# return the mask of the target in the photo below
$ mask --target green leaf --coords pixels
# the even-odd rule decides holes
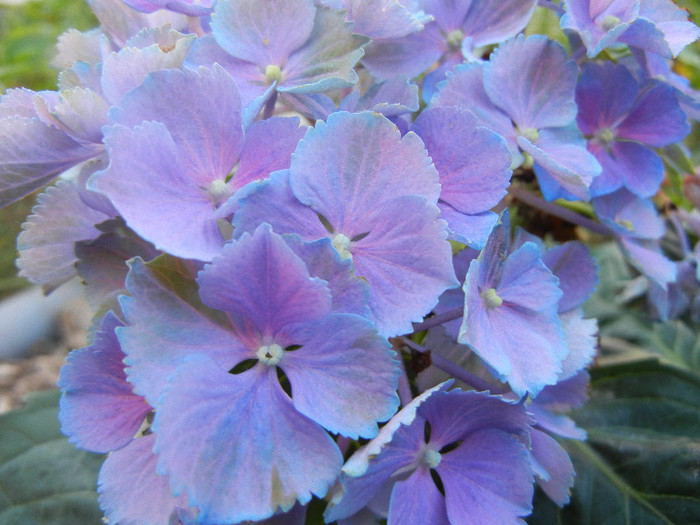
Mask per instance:
[[[700,340],[697,327],[691,328],[682,321],[678,320],[672,322],[654,325],[649,337],[648,347],[656,352],[666,360],[675,365],[686,369],[700,375]]]
[[[539,496],[536,502],[536,511],[529,520],[531,524],[562,523],[569,525],[678,524],[700,523],[700,377],[653,360],[597,368],[592,371],[592,393],[589,403],[573,415],[579,425],[586,429],[589,435],[588,442],[569,441],[562,444],[573,460],[577,474],[571,504],[560,510]]]
[[[97,501],[96,486],[97,474],[103,460],[103,456],[76,449],[61,433],[57,415],[58,391],[49,391],[29,398],[26,406],[0,416],[0,524],[45,525],[100,525],[102,516]]]

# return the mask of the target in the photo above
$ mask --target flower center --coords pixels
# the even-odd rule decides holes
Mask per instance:
[[[282,358],[284,351],[280,345],[276,344],[272,344],[270,345],[263,345],[258,348],[256,355],[260,362],[269,366],[276,366]]]
[[[333,247],[337,250],[343,260],[348,259],[352,259],[352,254],[350,248],[351,239],[345,235],[341,233],[337,233],[331,238]]]
[[[598,140],[602,145],[607,145],[615,140],[615,136],[611,129],[607,128],[604,128],[598,132],[596,136]]]
[[[266,66],[265,73],[265,78],[268,84],[272,84],[275,80],[279,84],[282,79],[282,73],[280,67],[277,65],[271,65]]]
[[[447,34],[446,39],[448,46],[453,50],[457,50],[461,49],[462,43],[464,39],[464,33],[458,29],[451,32]]]
[[[230,191],[226,183],[223,179],[217,179],[212,181],[207,189],[207,191],[214,203],[218,206],[228,199],[230,195]]]
[[[539,134],[537,129],[532,127],[528,127],[526,128],[518,129],[516,130],[519,135],[525,138],[534,144],[539,138]]]
[[[495,308],[501,306],[503,302],[503,300],[496,292],[495,288],[491,288],[481,293],[481,296],[484,301],[486,305],[489,309]]]
[[[431,469],[436,468],[440,464],[441,460],[441,454],[437,451],[431,448],[428,448],[424,450],[422,458],[422,463],[427,467]]]

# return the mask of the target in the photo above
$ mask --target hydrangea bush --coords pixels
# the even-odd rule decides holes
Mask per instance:
[[[681,142],[700,113],[700,97],[673,68],[673,57],[700,36],[700,31],[671,0],[537,2],[533,0],[436,1],[430,0],[88,0],[101,26],[88,32],[68,31],[59,38],[54,64],[60,69],[57,91],[8,90],[0,100],[0,206],[41,190],[18,241],[20,274],[50,290],[79,275],[95,315],[89,346],[72,351],[59,379],[61,430],[81,449],[108,454],[98,476],[99,503],[108,523],[125,525],[269,523],[298,524],[320,517],[341,524],[516,524],[532,513],[535,489],[560,508],[568,504],[576,473],[565,443],[588,437],[567,413],[587,402],[589,367],[597,356],[599,325],[582,307],[598,284],[598,267],[586,243],[612,238],[635,273],[652,315],[661,320],[700,316],[698,296],[700,221],[693,196],[669,175],[664,162],[688,160]],[[559,20],[567,46],[545,35],[523,33],[535,12]],[[529,209],[580,227],[568,239],[545,234]]]

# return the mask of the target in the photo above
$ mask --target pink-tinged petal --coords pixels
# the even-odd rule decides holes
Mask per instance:
[[[156,44],[141,49],[134,47],[125,47],[116,53],[112,53],[105,58],[102,68],[101,89],[107,101],[114,105],[118,105],[122,99],[128,92],[142,84],[149,73],[159,70],[181,67],[188,51],[195,39],[195,35],[182,35],[172,47],[162,48]]]
[[[461,28],[464,34],[471,39],[471,43],[474,48],[502,42],[516,35],[523,30],[531,18],[537,4],[537,0],[482,0],[475,2],[463,2],[462,5],[469,5],[469,11]]]
[[[442,55],[447,49],[446,41],[437,23],[428,23],[423,30],[413,33],[401,38],[376,40],[371,42],[367,47],[365,55],[362,59],[362,63],[377,80],[387,80],[399,75],[404,75],[410,78],[415,78],[429,69]]]
[[[37,203],[17,239],[17,248],[19,252],[17,263],[21,276],[39,284],[59,283],[75,275],[75,264],[77,260],[75,252],[75,242],[96,239],[101,233],[95,226],[110,217],[85,205],[81,198],[75,183],[71,180],[59,180],[55,186],[49,188],[37,198]]]
[[[379,337],[372,323],[358,316],[346,314],[336,314],[319,321],[290,327],[281,334],[286,344],[290,343],[302,346],[297,350],[285,353],[279,365],[291,382],[293,403],[296,409],[328,430],[355,439],[359,436],[369,438],[376,436],[378,429],[376,422],[388,420],[397,410],[399,401],[396,391],[400,371],[394,354],[385,338]]]
[[[148,269],[140,259],[134,259],[130,264],[131,270],[127,278],[127,288],[132,297],[122,297],[120,301],[127,321],[127,326],[119,330],[118,336],[123,350],[126,354],[127,374],[136,392],[144,396],[154,407],[166,384],[168,378],[184,360],[186,356],[196,353],[208,355],[218,362],[222,369],[229,370],[243,360],[252,357],[252,352],[245,347],[235,333],[221,327],[185,302],[163,284],[153,272]]]
[[[278,90],[282,92],[292,92],[296,94],[317,93],[352,86],[358,82],[358,77],[353,69],[364,53],[364,46],[370,41],[367,37],[353,33],[353,24],[346,21],[342,12],[324,9],[319,9],[316,14],[312,33],[305,45],[291,55],[282,73],[283,78]]]
[[[173,69],[151,73],[142,85],[125,96],[119,107],[110,113],[114,122],[129,127],[139,126],[143,121],[156,121],[164,124],[177,147],[184,172],[200,186],[207,187],[214,179],[224,179],[239,160],[244,140],[241,99],[234,79],[220,66],[215,65],[210,69],[200,67],[197,71]]]
[[[351,244],[350,248],[358,275],[366,279],[370,285],[370,308],[380,333],[389,336],[412,332],[412,322],[419,322],[436,304],[440,295],[447,289],[458,286],[451,260],[451,248],[446,239],[446,224],[438,218],[439,211],[437,207],[425,204],[423,197],[409,195],[392,200],[354,226],[353,235],[369,232],[365,238]]]
[[[445,487],[445,501],[448,515],[452,524],[456,522],[472,525],[494,524],[502,525],[523,523],[520,518],[530,514],[533,491],[533,481],[528,452],[523,443],[514,435],[498,430],[487,428],[467,436],[457,448],[443,455],[436,469]]]
[[[101,95],[87,88],[75,87],[69,90],[63,90],[57,103],[53,108],[52,115],[58,127],[62,128],[75,139],[87,143],[91,142],[97,144],[102,143],[102,126],[109,124],[108,117],[109,105]]]
[[[293,155],[290,171],[290,184],[295,195],[299,200],[327,218],[336,231],[342,232],[373,210],[396,197],[409,194],[423,195],[431,205],[436,203],[440,192],[438,176],[421,140],[414,134],[410,133],[402,137],[396,126],[384,117],[370,112],[352,113],[338,112],[329,116],[328,121],[317,123],[316,128],[310,128]]]
[[[330,293],[325,281],[310,276],[305,264],[292,250],[279,235],[273,232],[268,224],[257,228],[253,235],[245,234],[237,240],[227,245],[219,256],[199,274],[198,279],[202,301],[209,306],[232,314],[253,323],[262,337],[271,337],[290,323],[305,322],[322,319],[330,312],[331,302]]]
[[[445,504],[445,497],[441,494],[431,476],[428,468],[422,467],[413,472],[407,479],[396,483],[392,492],[389,514],[388,525],[448,525],[452,523],[448,517]]]
[[[574,483],[575,472],[571,460],[565,450],[551,437],[546,433],[533,429],[531,433],[531,454],[534,462],[546,473],[547,477],[537,476],[536,481],[551,500],[561,507],[570,501],[570,490]]]
[[[99,473],[98,488],[100,505],[110,522],[122,525],[161,525],[175,519],[177,524],[180,513],[196,514],[196,509],[190,508],[184,495],[175,498],[171,493],[168,477],[156,472],[157,455],[152,451],[156,440],[154,433],[133,440],[123,448],[114,452],[107,457]]]
[[[62,389],[59,416],[63,433],[69,436],[69,441],[84,449],[102,453],[118,449],[128,443],[138,431],[146,416],[152,409],[141,396],[136,395],[127,381],[123,362],[124,354],[121,349],[114,328],[124,325],[110,311],[103,319],[91,345],[71,352],[61,372],[57,385]]]
[[[232,188],[236,190],[253,181],[267,178],[269,174],[275,171],[289,168],[292,154],[306,129],[300,126],[298,118],[273,117],[273,118],[255,122],[247,129],[239,166],[232,179]]]
[[[312,0],[219,0],[212,18],[212,31],[220,46],[235,57],[259,65],[264,69],[267,65],[283,66],[291,54],[306,42],[311,34],[317,9]]]
[[[145,122],[132,129],[118,125],[107,129],[105,140],[110,156],[110,163],[107,169],[95,174],[89,181],[88,187],[108,197],[132,229],[159,249],[180,257],[209,261],[220,251],[224,241],[215,218],[215,203],[213,197],[191,177],[180,160],[180,150],[164,125],[157,122]]]
[[[576,63],[568,58],[566,51],[560,44],[541,35],[534,35],[526,39],[522,36],[500,45],[494,53],[484,71],[484,89],[495,105],[502,109],[521,128],[533,128],[560,127],[568,125],[575,119],[577,110],[574,95],[578,71]]]
[[[464,64],[456,67],[452,73],[448,73],[446,81],[440,84],[438,93],[434,96],[430,106],[439,107],[452,106],[467,110],[473,113],[477,118],[478,124],[494,131],[503,137],[513,156],[520,159],[516,166],[523,162],[522,156],[518,151],[513,123],[510,117],[492,102],[484,89],[484,64]]]
[[[241,374],[233,375],[221,370],[214,361],[198,354],[188,359],[171,378],[169,386],[157,409],[154,427],[157,436],[156,451],[159,455],[158,471],[169,474],[174,493],[187,492],[189,503],[200,508],[199,521],[206,523],[227,523],[268,518],[280,508],[284,511],[291,509],[297,501],[305,505],[313,496],[322,497],[340,472],[342,457],[338,448],[326,431],[294,409],[292,401],[282,389],[273,368],[260,364]]]
[[[673,88],[665,83],[656,83],[642,94],[635,107],[620,124],[615,127],[615,133],[617,137],[634,140],[656,147],[662,147],[681,140],[689,133],[690,129],[685,114],[680,108],[674,94]]]
[[[47,125],[36,118],[10,116],[0,119],[0,134],[4,137],[0,144],[0,208],[9,204],[40,188],[56,177],[59,173],[88,159],[98,156],[103,150],[102,145],[78,143],[62,130]]]
[[[423,111],[410,128],[421,137],[438,172],[441,186],[440,200],[447,203],[458,211],[469,214],[476,214],[490,210],[506,195],[511,175],[511,156],[502,138],[495,133],[483,127],[477,126],[476,118],[469,112],[457,108],[437,107]]]
[[[238,237],[244,232],[252,233],[262,223],[269,223],[278,234],[298,234],[302,239],[311,241],[328,235],[328,231],[323,225],[315,211],[299,202],[292,192],[289,183],[288,170],[282,170],[271,175],[269,179],[259,183],[252,183],[241,190],[234,198],[239,198],[238,207],[233,217],[234,237]]]

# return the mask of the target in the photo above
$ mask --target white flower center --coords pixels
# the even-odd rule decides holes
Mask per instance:
[[[212,181],[207,189],[208,192],[212,200],[217,206],[221,204],[227,200],[230,195],[230,191],[226,183],[223,179],[217,179]]]
[[[256,355],[260,362],[269,366],[276,366],[282,358],[284,351],[282,347],[277,344],[272,344],[270,345],[263,345],[258,348]]]
[[[432,469],[436,468],[441,462],[441,454],[437,451],[433,449],[429,448],[424,451],[422,460],[423,464],[429,468]]]
[[[446,38],[448,46],[453,50],[457,50],[461,49],[462,43],[464,39],[464,33],[460,30],[454,30],[447,34]]]
[[[601,29],[605,31],[609,31],[620,23],[620,18],[613,15],[606,15],[602,20],[600,24]]]
[[[537,129],[532,127],[517,129],[517,133],[521,136],[525,138],[534,144],[539,138],[539,133]]]
[[[333,247],[337,250],[343,260],[346,259],[352,259],[352,254],[350,250],[350,245],[351,241],[349,237],[341,233],[337,233],[331,238]]]

